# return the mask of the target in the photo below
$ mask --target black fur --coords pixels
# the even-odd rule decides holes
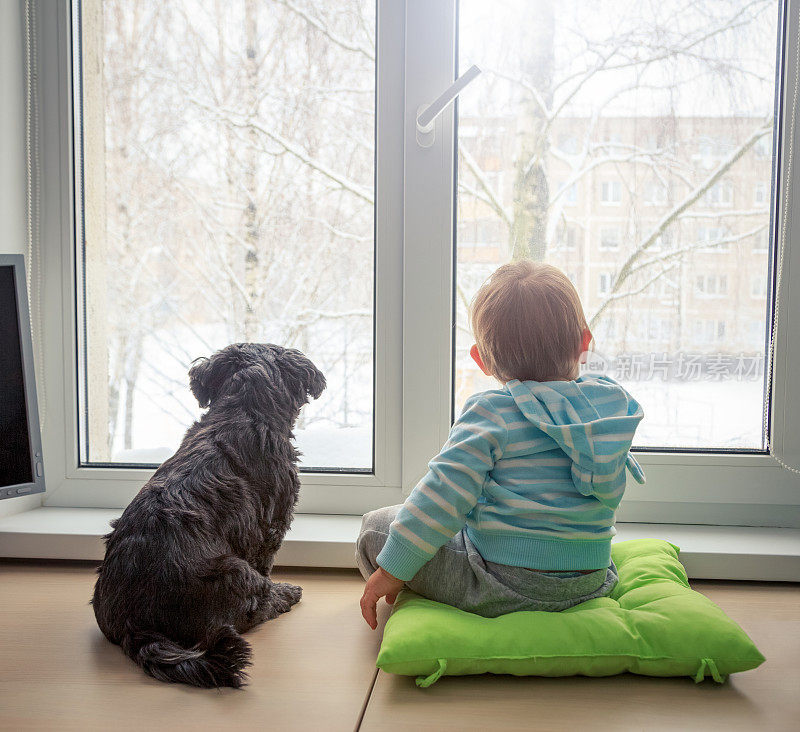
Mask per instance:
[[[301,407],[312,397],[317,399],[325,387],[324,375],[299,351],[268,344],[241,343],[226,347],[209,358],[197,359],[190,371],[190,389],[207,412],[189,428],[176,454],[164,462],[127,508],[106,538],[106,552],[92,598],[97,623],[104,634],[155,679],[204,687],[241,687],[246,678],[245,667],[250,664],[250,645],[239,635],[257,624],[288,611],[300,598],[302,588],[269,580],[274,557],[290,525],[299,487],[292,429]]]

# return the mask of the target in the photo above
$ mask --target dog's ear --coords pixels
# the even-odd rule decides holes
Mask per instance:
[[[306,356],[296,349],[286,349],[281,356],[280,365],[281,375],[284,382],[296,400],[298,409],[308,402],[310,397],[317,399],[326,387],[326,380],[323,374]]]
[[[207,407],[222,391],[225,384],[236,372],[239,367],[239,363],[234,354],[230,352],[231,346],[214,354],[209,358],[199,358],[194,361],[189,373],[190,389],[201,407]]]
[[[192,361],[192,366],[189,371],[189,383],[190,389],[201,407],[207,407],[211,400],[211,394],[206,384],[206,380],[210,367],[210,359],[202,357]]]

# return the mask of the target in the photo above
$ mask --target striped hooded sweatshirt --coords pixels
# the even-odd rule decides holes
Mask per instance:
[[[485,561],[543,570],[590,570],[609,566],[616,511],[624,493],[626,465],[635,480],[644,483],[644,472],[629,452],[636,427],[644,416],[641,406],[630,394],[610,377],[591,375],[568,381],[539,382],[511,380],[502,388],[470,396],[440,453],[430,462],[428,471],[409,496],[391,525],[389,537],[376,562],[393,576],[408,582],[430,558],[463,527]]]

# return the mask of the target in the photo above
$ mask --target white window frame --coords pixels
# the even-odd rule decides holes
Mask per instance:
[[[605,179],[600,182],[600,204],[604,206],[622,206],[622,190],[623,188],[622,181],[618,179]],[[614,193],[618,191],[619,195],[619,198],[615,198]],[[607,191],[609,195],[607,199],[605,195]]]
[[[434,145],[424,149],[416,143],[416,109],[434,99],[456,75],[456,0],[378,0],[377,241],[375,475],[303,474],[299,512],[353,514],[397,502],[410,491],[448,435],[452,408],[452,382],[454,107],[436,119]],[[119,508],[126,505],[153,471],[78,467],[75,352],[74,247],[70,18],[69,0],[35,0],[40,23],[38,43],[41,125],[43,306],[42,333],[45,407],[44,446],[48,484],[45,505]],[[636,451],[647,474],[646,485],[630,482],[617,519],[625,521],[800,527],[800,479],[767,454],[652,451]],[[790,186],[784,172],[776,182],[778,209],[775,219],[779,246],[784,206],[789,209],[775,346],[771,422],[774,453],[789,464],[800,465],[800,381],[792,377],[792,366],[800,362],[800,318],[788,319],[788,312],[800,312],[800,198],[791,197],[800,184],[796,160]],[[782,57],[783,98],[794,88],[800,0],[787,0],[785,47]],[[777,171],[786,171],[791,104],[782,103]]]
[[[727,179],[723,179],[716,182],[708,191],[704,196],[704,200],[707,206],[711,208],[725,208],[732,207],[734,202],[734,187],[732,182]]]
[[[727,273],[717,274],[714,273],[710,274],[699,274],[695,276],[695,295],[700,298],[707,299],[717,299],[726,297],[728,293],[727,278]]]
[[[568,185],[566,181],[559,181],[556,186],[557,197],[562,201],[564,207],[573,207],[578,205],[578,192],[577,183],[572,183]]]
[[[615,251],[619,250],[622,242],[622,228],[619,226],[610,225],[601,227],[598,232],[598,239],[599,249],[602,251]],[[604,233],[612,232],[616,232],[616,241],[612,244],[604,244]]]
[[[669,191],[666,185],[656,180],[650,180],[645,183],[644,189],[643,202],[645,206],[664,206],[668,203]]]
[[[555,248],[559,251],[574,251],[578,249],[579,231],[577,224],[562,221],[557,224]],[[569,236],[572,232],[572,237]]]
[[[600,272],[598,275],[598,281],[597,292],[598,296],[606,295],[610,290],[613,278],[613,274],[609,272]]]
[[[725,238],[726,234],[724,227],[714,226],[701,226],[697,228],[697,238],[698,244],[704,242],[708,245],[701,248],[699,251],[710,253],[719,253],[729,251],[729,243],[715,244],[717,242]],[[707,235],[711,231],[719,231],[719,237],[712,238]],[[703,236],[699,235],[702,231]]]
[[[43,148],[42,173],[44,206],[42,248],[44,265],[43,310],[45,393],[51,395],[44,438],[48,489],[44,505],[57,506],[117,508],[126,506],[155,471],[145,468],[80,467],[79,454],[76,329],[76,271],[75,242],[80,236],[81,221],[75,215],[74,168],[78,137],[74,135],[73,80],[71,33],[73,3],[69,0],[35,0],[40,21],[39,45]],[[298,513],[356,514],[402,500],[400,450],[403,443],[401,362],[402,280],[392,275],[402,268],[403,104],[396,94],[381,92],[403,85],[404,8],[400,4],[382,1],[378,5],[376,166],[375,334],[374,473],[302,472]]]

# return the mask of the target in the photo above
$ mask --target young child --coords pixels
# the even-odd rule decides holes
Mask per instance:
[[[377,626],[376,605],[382,596],[391,604],[403,586],[433,600],[488,617],[520,610],[561,610],[611,592],[618,579],[610,554],[616,511],[624,492],[626,464],[637,482],[645,482],[642,470],[628,450],[643,412],[637,401],[610,377],[579,375],[579,365],[592,340],[576,289],[561,271],[548,264],[523,261],[501,266],[480,289],[473,302],[471,316],[476,343],[470,353],[484,373],[498,379],[504,386],[469,397],[440,454],[429,463],[429,470],[404,503],[365,514],[357,544],[357,563],[367,582],[361,602],[362,615],[373,629]]]

